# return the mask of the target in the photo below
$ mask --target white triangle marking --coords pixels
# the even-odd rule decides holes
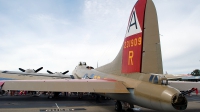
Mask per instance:
[[[142,31],[138,20],[137,15],[135,8],[134,9],[132,13],[131,19],[128,25],[128,28],[126,33],[126,37],[128,37],[135,34],[143,32]]]

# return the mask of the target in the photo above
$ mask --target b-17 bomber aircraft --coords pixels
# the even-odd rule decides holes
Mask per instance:
[[[136,105],[155,110],[164,111],[181,111],[187,109],[187,100],[183,94],[178,90],[168,85],[168,81],[166,77],[164,77],[163,72],[161,52],[158,25],[157,15],[155,7],[152,0],[138,0],[134,6],[131,12],[129,19],[124,41],[120,50],[117,56],[112,62],[100,67],[93,69],[89,69],[86,64],[78,64],[72,74],[79,79],[69,79],[47,80],[11,80],[1,81],[2,89],[5,90],[18,90],[37,91],[74,92],[90,92],[95,93],[109,97],[116,100],[115,109],[119,111],[123,109],[125,105],[132,108]],[[86,76],[91,78],[81,79]]]

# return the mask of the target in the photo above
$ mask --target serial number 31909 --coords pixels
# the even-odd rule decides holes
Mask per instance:
[[[128,40],[124,42],[124,48],[128,48],[132,47],[139,46],[142,44],[142,38],[140,37],[136,38],[133,39],[129,40]]]

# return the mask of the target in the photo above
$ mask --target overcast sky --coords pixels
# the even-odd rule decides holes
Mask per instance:
[[[122,45],[125,34],[129,16],[133,6],[137,0],[57,0],[0,0],[0,70],[11,70],[18,71],[19,67],[26,69],[31,68],[36,69],[42,66],[45,68],[40,72],[46,72],[46,70],[50,70],[53,72],[63,72],[70,69],[69,75],[80,61],[84,61],[88,64],[96,68],[98,62],[99,66],[103,65],[110,62],[114,59]],[[186,74],[197,68],[200,68],[200,11],[200,0],[153,0],[157,10],[161,43],[163,66],[163,71],[173,74]]]

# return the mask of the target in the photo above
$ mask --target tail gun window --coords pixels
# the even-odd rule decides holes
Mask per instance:
[[[151,75],[149,79],[149,82],[152,82],[154,75]]]
[[[159,77],[155,76],[153,82],[154,84],[158,84],[158,78]]]
[[[159,80],[159,77],[156,75],[151,75],[149,79],[149,83],[150,82],[154,84],[158,84]]]

